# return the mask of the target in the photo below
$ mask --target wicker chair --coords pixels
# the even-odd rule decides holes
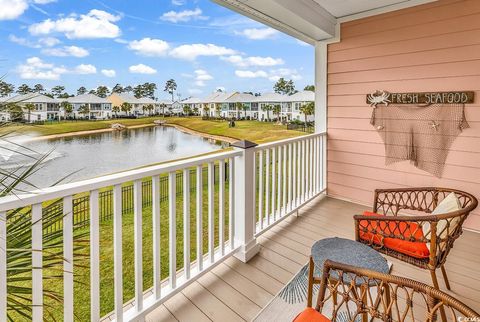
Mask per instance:
[[[360,320],[367,321],[397,321],[401,322],[408,321],[423,321],[432,322],[438,320],[440,314],[444,320],[459,321],[477,321],[480,317],[478,313],[453,297],[428,285],[413,280],[338,263],[328,260],[324,264],[322,277],[315,277],[317,283],[321,283],[315,309],[333,321],[348,321],[355,322]],[[359,288],[355,285],[369,286]]]
[[[463,233],[462,226],[467,217],[478,205],[477,199],[469,193],[451,189],[426,187],[422,188],[388,189],[379,189],[375,190],[373,213],[384,215],[354,215],[356,240],[369,245],[379,251],[393,257],[416,266],[430,271],[434,288],[440,289],[436,274],[437,267],[441,269],[447,289],[450,290],[450,286],[444,265],[448,254],[452,248],[455,240]],[[418,243],[422,243],[426,251],[424,258],[419,258],[385,247],[384,242],[385,238],[395,239]],[[451,193],[455,193],[461,204],[461,210],[448,213],[434,215],[430,214],[445,197]],[[376,238],[367,239],[363,236],[368,233]],[[406,215],[405,210],[413,212]]]

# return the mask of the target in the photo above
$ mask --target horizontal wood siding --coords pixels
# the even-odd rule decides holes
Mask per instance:
[[[441,0],[436,2],[354,21],[343,24],[341,28],[341,42],[329,45],[328,52],[328,191],[329,195],[371,205],[374,188],[425,186],[441,186],[465,190],[480,198],[480,0]],[[372,108],[365,104],[365,95],[376,90],[385,90],[394,92],[449,91],[475,90],[475,103],[466,107],[466,116],[471,128],[465,130],[454,142],[447,159],[443,177],[439,179],[416,168],[406,160],[390,166],[384,166],[384,145],[373,127],[369,124]],[[480,208],[469,217],[466,227],[480,231]]]

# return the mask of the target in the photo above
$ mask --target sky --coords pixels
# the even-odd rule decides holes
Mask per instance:
[[[48,0],[0,0],[0,75],[4,75],[4,80],[17,86],[23,83],[30,85],[41,83],[48,89],[58,85],[64,86],[71,95],[81,86],[91,89],[103,84],[111,88],[118,83],[125,86],[153,82],[160,88],[156,94],[160,99],[169,97],[163,90],[165,82],[172,78],[176,80],[181,99],[189,97],[203,97],[219,88],[226,91],[269,92],[279,77],[293,79],[298,90],[314,82],[314,51],[313,47],[207,0]]]

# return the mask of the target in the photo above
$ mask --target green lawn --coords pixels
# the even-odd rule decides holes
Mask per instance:
[[[229,137],[237,139],[244,139],[259,143],[269,142],[287,138],[290,138],[306,134],[299,131],[287,130],[286,125],[279,125],[270,122],[248,121],[237,121],[235,128],[228,128],[228,121],[210,120],[203,120],[198,117],[168,117],[164,119],[169,123],[175,124],[197,131],[209,134]],[[108,129],[114,123],[119,123],[128,127],[148,124],[152,124],[154,120],[162,119],[162,117],[146,117],[148,118],[130,119],[122,119],[99,121],[70,121],[54,122],[42,125],[13,125],[0,128],[0,134],[9,131],[14,131],[17,133],[33,133],[39,135],[51,135],[92,130]]]
[[[203,120],[199,117],[179,118],[171,117],[173,118],[166,118],[167,123],[176,124],[197,131],[215,135],[225,136],[238,139],[243,139],[259,143],[264,143],[304,135],[305,133],[298,131],[287,130],[286,125],[278,125],[272,122],[246,121],[235,121],[236,126],[233,129],[228,127],[229,123],[227,121],[211,120]]]

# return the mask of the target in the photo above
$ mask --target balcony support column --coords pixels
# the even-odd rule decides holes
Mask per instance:
[[[247,262],[259,252],[260,246],[257,242],[255,235],[255,190],[256,186],[255,181],[255,151],[254,147],[258,145],[248,141],[239,141],[232,144],[235,149],[242,151],[242,155],[235,158],[234,172],[235,192],[234,219],[234,233],[235,245],[241,247],[234,256],[243,262]]]
[[[315,43],[315,133],[321,133],[327,131],[327,72],[328,52],[327,50],[328,46],[328,42],[324,41],[320,41]]]

